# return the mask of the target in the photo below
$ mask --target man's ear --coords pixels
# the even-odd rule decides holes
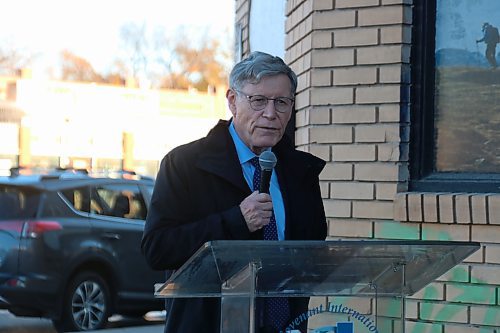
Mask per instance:
[[[237,98],[236,94],[232,89],[228,89],[226,93],[226,97],[228,104],[228,106],[230,110],[234,117],[236,114],[236,98]]]

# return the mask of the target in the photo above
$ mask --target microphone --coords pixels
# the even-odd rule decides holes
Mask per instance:
[[[270,151],[265,151],[259,155],[259,163],[261,170],[261,179],[259,191],[261,193],[265,193],[269,194],[270,178],[271,180],[272,171],[275,166],[277,162],[277,159],[274,153]]]

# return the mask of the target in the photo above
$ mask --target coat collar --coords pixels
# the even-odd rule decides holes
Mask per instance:
[[[234,144],[228,130],[229,122],[224,120],[220,120],[204,139],[206,144],[204,146],[206,149],[200,153],[196,163],[197,167],[208,172],[216,175],[228,181],[246,192],[251,193],[250,189],[245,181]]]
[[[225,179],[249,194],[251,191],[244,178],[242,169],[237,154],[235,146],[229,132],[228,127],[231,121],[220,120],[204,139],[206,144],[204,146],[206,149],[200,153],[196,163],[197,167]],[[276,169],[281,184],[281,179],[286,179],[300,182],[309,173],[319,174],[324,166],[325,162],[311,155],[295,150],[291,141],[286,136],[271,150],[276,154],[278,161]]]

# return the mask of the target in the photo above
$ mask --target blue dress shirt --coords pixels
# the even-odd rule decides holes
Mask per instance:
[[[250,161],[253,157],[257,156],[247,147],[238,135],[234,127],[232,121],[229,127],[229,131],[235,145],[238,157],[243,170],[244,177],[251,189],[253,189],[253,176],[255,169]],[[285,218],[284,204],[275,170],[273,170],[270,182],[270,195],[272,199],[274,213],[276,221],[279,240],[284,240]]]

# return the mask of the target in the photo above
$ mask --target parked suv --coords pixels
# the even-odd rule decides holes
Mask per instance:
[[[140,242],[154,181],[126,173],[115,177],[98,177],[74,170],[59,170],[43,174],[27,175],[15,173],[9,177],[0,177],[0,309],[6,309],[17,316],[33,316],[50,318],[58,332],[92,330],[104,327],[112,314],[132,316],[141,316],[150,311],[163,309],[163,302],[153,297],[154,284],[165,281],[165,273],[149,269],[141,254]]]

